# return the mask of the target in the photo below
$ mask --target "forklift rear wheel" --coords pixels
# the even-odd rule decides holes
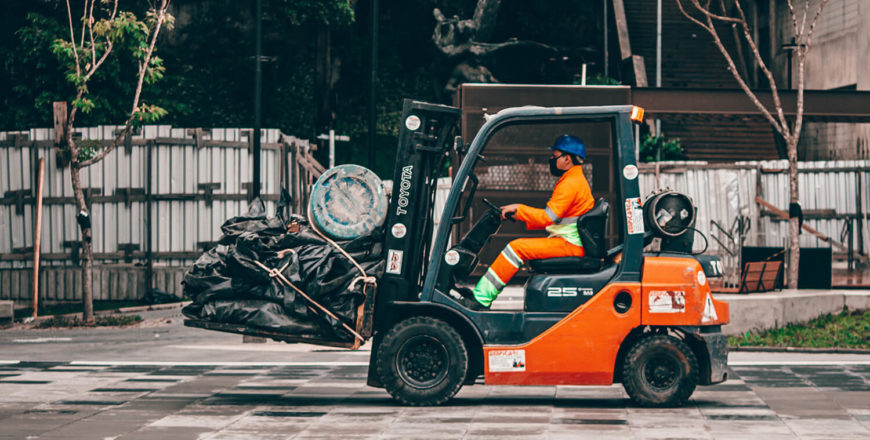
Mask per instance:
[[[437,405],[444,403],[454,396],[460,389],[466,376],[468,365],[468,357],[466,348],[460,335],[448,324],[440,320],[428,317],[415,317],[399,322],[385,336],[377,348],[376,361],[377,372],[386,390],[396,399],[406,405],[420,406]]]
[[[627,354],[623,366],[623,386],[630,397],[641,406],[650,407],[671,407],[683,405],[695,390],[699,376],[697,359],[689,347],[682,341],[672,336],[659,334],[638,340]]]

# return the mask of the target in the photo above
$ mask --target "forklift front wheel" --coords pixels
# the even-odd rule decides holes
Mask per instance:
[[[695,390],[699,376],[697,359],[689,347],[682,341],[672,336],[659,334],[640,339],[627,353],[623,366],[623,385],[627,393],[636,403],[646,407],[671,407],[683,405]]]
[[[378,346],[376,357],[376,368],[382,384],[391,395],[403,404],[417,406],[439,405],[449,400],[460,390],[466,376],[468,365],[468,357],[466,348],[460,335],[448,324],[440,320],[428,317],[413,317],[400,322],[389,331]]]

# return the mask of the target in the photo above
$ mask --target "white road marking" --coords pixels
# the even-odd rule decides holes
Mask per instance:
[[[334,351],[341,351],[343,355],[360,355],[369,356],[371,351],[367,349],[353,350],[347,350],[345,353],[341,348],[336,348],[332,350],[321,346],[316,346],[305,344],[246,344],[244,345],[172,345],[168,347],[173,348],[187,350],[208,350],[231,351],[250,351],[273,352],[316,352],[325,350]]]
[[[45,337],[43,338],[19,339],[13,339],[12,342],[17,343],[37,343],[58,342],[67,342],[72,341],[72,338],[66,337]]]
[[[870,365],[870,360],[865,361],[736,361],[727,363],[730,366],[813,366],[836,365]]]
[[[68,365],[89,366],[189,366],[242,366],[246,367],[251,366],[368,366],[368,362],[219,362],[162,361],[71,361]]]

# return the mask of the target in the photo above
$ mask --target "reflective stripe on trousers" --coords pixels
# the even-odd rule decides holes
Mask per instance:
[[[570,256],[582,257],[586,254],[583,248],[572,244],[559,237],[552,237],[548,238],[520,238],[510,242],[491,265],[474,289],[474,296],[482,305],[489,306],[525,262],[530,260]]]

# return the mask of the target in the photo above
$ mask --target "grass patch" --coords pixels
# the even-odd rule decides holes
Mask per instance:
[[[826,314],[805,324],[789,324],[784,327],[780,328],[756,332],[747,332],[742,335],[729,337],[729,345],[734,346],[794,347],[811,348],[847,348],[870,349],[870,311],[852,311],[845,310],[838,314]]]
[[[142,318],[138,315],[111,315],[107,316],[96,316],[94,324],[91,325],[87,324],[78,317],[54,317],[38,322],[38,328],[75,327],[108,326],[129,326],[141,322]]]
[[[71,303],[44,306],[40,305],[38,309],[38,316],[58,315],[76,313],[83,313],[81,302]],[[93,306],[95,311],[111,310],[126,307],[138,306],[142,304],[138,301],[130,300],[124,301],[94,301]],[[16,319],[32,316],[32,308],[16,309],[14,313]]]

